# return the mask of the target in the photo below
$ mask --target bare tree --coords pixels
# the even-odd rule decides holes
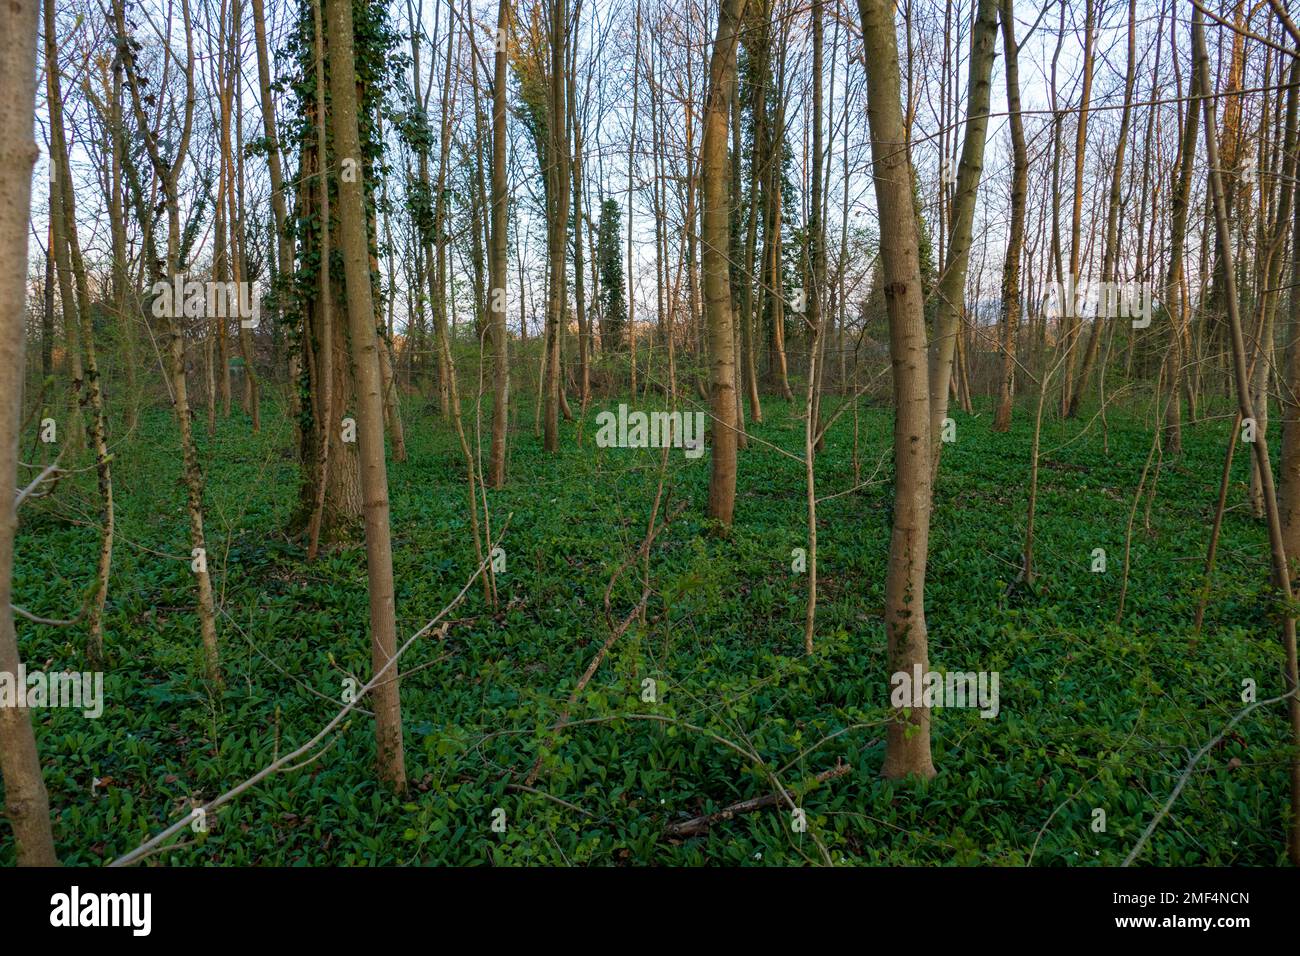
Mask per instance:
[[[351,359],[356,390],[358,439],[364,508],[373,673],[377,675],[391,666],[392,676],[373,691],[379,777],[399,793],[406,789],[406,780],[397,665],[391,662],[396,653],[395,601],[384,434],[383,397],[373,305],[364,187],[364,166],[358,122],[357,76],[354,62],[351,0],[331,0],[326,4],[330,50],[331,124],[338,158],[354,162],[356,174],[339,177],[341,248],[344,263]]]
[[[735,70],[739,28],[746,0],[720,0],[718,24],[711,56],[700,158],[702,193],[702,243],[704,299],[709,333],[710,377],[710,408],[713,421],[708,515],[728,527],[731,523],[735,504],[737,435],[735,348],[730,282],[728,177],[729,93],[733,88],[731,77]]]
[[[893,5],[886,0],[859,0],[867,79],[867,106],[873,164],[872,171],[879,213],[885,299],[889,317],[894,406],[894,512],[886,586],[885,622],[890,672],[912,675],[914,668],[928,669],[928,639],[924,601],[931,505],[930,407],[931,403],[916,217],[911,190],[913,179],[901,106],[901,87]],[[935,776],[930,747],[930,712],[928,707],[915,707],[889,724],[883,773],[888,778]]]

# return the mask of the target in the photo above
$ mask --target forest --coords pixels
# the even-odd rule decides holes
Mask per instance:
[[[1281,0],[11,0],[0,6],[0,463],[14,492],[0,504],[0,867],[544,866],[549,867],[1284,867],[1300,865],[1300,196],[1300,18]]]

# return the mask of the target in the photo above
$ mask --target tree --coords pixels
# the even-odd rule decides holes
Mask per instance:
[[[1019,50],[1015,35],[1014,0],[1001,0],[1000,17],[1003,38],[1009,121],[1013,155],[1010,226],[1004,259],[999,341],[1003,359],[997,408],[993,425],[994,431],[1006,432],[1010,427],[1015,387],[1016,339],[1021,313],[1020,273],[1024,242],[1026,205],[1029,185],[1029,166],[1020,101],[1018,56]]]
[[[1129,0],[1127,40],[1127,62],[1120,127],[1117,136],[1107,203],[1101,278],[1103,283],[1115,281],[1118,270],[1119,248],[1119,219],[1125,156],[1132,113],[1133,95],[1136,67],[1136,39],[1137,15],[1136,0]],[[1076,387],[1070,398],[1068,417],[1075,417],[1099,354],[1104,319],[1108,318],[1101,309],[1098,315],[1094,317]]]
[[[0,7],[0,87],[7,91],[0,98],[0,156],[7,174],[0,178],[0,399],[5,403],[0,418],[0,471],[11,489],[16,487],[23,384],[28,221],[32,171],[38,152],[33,136],[34,121],[38,0],[14,0]],[[31,719],[26,708],[0,706],[0,774],[4,781],[7,815],[13,830],[19,865],[52,866],[58,862],[53,843],[49,806]],[[11,491],[0,496],[0,672],[17,675],[21,664],[11,602],[14,537],[17,525],[16,498]]]
[[[341,248],[344,263],[351,364],[356,389],[357,427],[365,524],[372,662],[375,675],[392,663],[390,677],[373,690],[377,755],[380,778],[398,792],[405,791],[406,783],[397,665],[391,661],[396,651],[395,601],[384,434],[383,396],[373,304],[364,189],[364,175],[358,118],[357,75],[354,61],[352,7],[350,0],[327,0],[327,12],[330,58],[331,123],[338,159],[354,161],[356,175],[339,177]]]
[[[604,320],[602,347],[611,350],[621,349],[628,317],[624,272],[620,247],[621,229],[621,208],[614,198],[606,198],[601,205],[598,229],[597,249]]]
[[[872,171],[879,213],[884,289],[889,321],[894,406],[894,514],[885,591],[885,618],[889,672],[911,675],[915,667],[928,671],[928,643],[924,599],[931,509],[930,394],[917,223],[911,187],[913,179],[901,106],[900,72],[892,3],[887,0],[859,0],[867,77],[867,106],[873,164]],[[930,713],[928,707],[913,707],[905,720],[901,715],[888,726],[883,774],[888,778],[935,776],[930,747]]]
[[[937,472],[941,447],[939,437],[947,411],[954,356],[961,331],[961,318],[965,308],[965,290],[976,198],[983,167],[991,88],[991,75],[997,31],[997,0],[978,0],[977,13],[971,41],[966,128],[952,208],[952,235],[937,289],[938,303],[930,354],[929,379],[931,410],[930,434],[933,469]],[[885,240],[882,227],[882,247]]]
[[[733,87],[739,26],[746,0],[720,0],[718,24],[711,57],[701,145],[703,285],[709,339],[711,432],[712,442],[708,506],[709,517],[728,527],[732,521],[735,501],[737,434],[735,344],[730,283],[730,213],[728,191],[729,168],[727,152],[729,133],[729,94]]]
[[[103,615],[107,596],[113,546],[114,514],[111,457],[108,451],[102,385],[95,342],[90,291],[77,228],[76,208],[64,126],[60,71],[57,60],[54,0],[45,0],[45,43],[47,86],[49,94],[51,157],[54,174],[52,209],[56,201],[64,227],[55,235],[65,244],[56,257],[70,264],[76,287],[75,311],[79,328],[85,378],[80,387],[79,402],[89,407],[88,434],[94,453],[100,503],[99,520],[101,529],[95,588],[88,604],[86,657],[91,663],[98,664],[103,660]],[[65,321],[71,321],[68,314],[74,303],[64,301]]]
[[[561,342],[567,302],[567,237],[570,191],[569,139],[567,125],[565,68],[568,50],[568,17],[567,0],[548,0],[550,15],[547,30],[550,57],[547,80],[546,119],[547,144],[545,161],[547,212],[547,244],[549,269],[547,318],[544,342],[545,392],[544,448],[552,454],[559,449],[558,423],[563,384],[561,369]]]
[[[191,567],[197,582],[197,604],[207,675],[216,684],[222,683],[215,619],[215,603],[208,564],[203,509],[203,477],[193,433],[186,378],[184,332],[177,302],[166,313],[169,343],[170,379],[173,406],[180,432],[183,476],[186,488],[192,563]],[[187,157],[193,126],[195,83],[193,36],[189,0],[182,0],[182,18],[186,40],[181,131],[173,161],[165,161],[157,132],[149,126],[142,86],[135,65],[135,51],[139,44],[128,36],[125,15],[125,0],[114,0],[114,11],[118,42],[122,54],[136,122],[162,190],[168,218],[168,234],[165,267],[167,281],[173,284],[184,279],[181,267],[182,239],[180,212],[180,175]]]
[[[1273,584],[1282,599],[1282,643],[1285,655],[1285,689],[1289,696],[1288,705],[1292,750],[1289,763],[1291,814],[1288,832],[1288,854],[1292,865],[1300,865],[1300,678],[1298,674],[1296,622],[1290,576],[1266,435],[1259,431],[1251,444],[1263,491],[1269,542]],[[1192,12],[1193,53],[1199,63],[1199,80],[1210,188],[1217,245],[1223,267],[1223,298],[1227,311],[1238,406],[1243,421],[1255,418],[1236,284],[1234,255],[1226,193],[1217,141],[1214,100],[1208,82],[1208,62],[1201,9],[1197,5]]]
[[[491,330],[494,358],[494,401],[488,482],[498,489],[504,486],[509,393],[508,336],[506,322],[506,291],[508,205],[506,160],[507,130],[506,126],[508,65],[507,41],[510,29],[510,0],[500,0],[498,10],[497,37],[493,86],[493,146],[491,176],[491,238],[489,271]]]

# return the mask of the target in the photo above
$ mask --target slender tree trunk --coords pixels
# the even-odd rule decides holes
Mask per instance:
[[[0,499],[0,672],[17,675],[21,665],[11,605],[14,540],[17,524],[15,497],[23,384],[28,230],[32,170],[39,151],[33,139],[38,11],[38,0],[12,0],[0,7],[0,90],[0,155],[6,175],[0,178],[0,399],[4,404],[0,419],[0,471],[10,489]],[[53,866],[59,863],[54,848],[48,801],[30,715],[25,707],[0,707],[0,776],[4,782],[6,814],[13,832],[19,866]]]
[[[332,257],[331,229],[332,219],[327,156],[327,140],[326,83],[324,71],[325,39],[321,0],[313,0],[312,12],[314,33],[313,64],[315,83],[315,122],[317,165],[319,173],[320,207],[320,252],[318,270],[319,297],[319,355],[314,363],[318,412],[315,417],[317,458],[314,502],[308,528],[307,559],[313,562],[317,556],[325,512],[330,473],[330,449],[334,442],[334,432],[341,428],[341,418],[338,414],[334,386],[334,347],[333,294],[330,277],[330,265]],[[304,329],[304,337],[311,334],[310,329]]]
[[[167,314],[172,399],[181,439],[183,479],[185,483],[190,530],[191,568],[197,582],[197,608],[208,679],[222,685],[215,619],[215,602],[208,565],[203,510],[204,483],[192,429],[192,418],[186,382],[184,331],[176,302]],[[182,0],[183,35],[186,39],[183,121],[174,161],[170,164],[163,161],[156,133],[149,125],[126,28],[124,0],[114,0],[114,12],[120,49],[125,51],[124,60],[136,121],[162,188],[168,219],[166,267],[168,282],[184,281],[180,263],[181,226],[179,200],[179,178],[188,152],[193,123],[195,92],[193,37],[189,0]]]
[[[358,123],[357,81],[354,60],[351,0],[329,0],[326,6],[330,41],[330,67],[331,123],[338,158],[356,160],[357,175],[339,177],[341,249],[344,261],[350,347],[356,393],[357,425],[364,504],[373,673],[389,665],[396,651],[395,598],[384,439],[383,400],[372,292],[363,179],[364,172]],[[397,664],[393,663],[385,679],[373,691],[379,778],[400,793],[406,786]]]
[[[810,431],[815,437],[814,452],[822,448],[820,405],[822,370],[820,351],[824,346],[822,320],[826,289],[826,257],[825,242],[823,160],[823,115],[824,109],[823,78],[823,0],[813,0],[811,9],[813,52],[812,73],[812,138],[811,183],[807,234],[810,286],[806,293],[808,329],[808,372],[811,383],[811,405],[808,410]]]
[[[99,497],[100,547],[96,569],[95,587],[87,605],[87,632],[86,657],[93,666],[103,662],[103,614],[106,601],[113,546],[114,514],[111,461],[108,450],[102,388],[95,345],[90,292],[77,229],[76,209],[63,120],[63,99],[57,59],[54,0],[45,0],[45,46],[50,117],[51,158],[58,190],[63,222],[63,235],[76,284],[76,309],[84,358],[85,379],[81,402],[89,407],[88,436],[94,452]],[[65,322],[72,319],[65,304]]]
[[[902,118],[900,80],[893,6],[888,0],[859,0],[867,79],[867,106],[873,158],[872,168],[881,228],[881,251],[893,373],[895,482],[894,513],[886,587],[886,628],[889,673],[913,676],[915,670],[928,671],[928,646],[924,599],[931,507],[930,392],[916,216],[913,203],[911,163],[906,149],[907,131]],[[930,709],[923,707],[898,708],[898,718],[888,725],[883,776],[894,779],[915,775],[927,778],[935,776],[930,747]]]
[[[1085,7],[1084,57],[1081,99],[1077,119],[1074,162],[1074,181],[1071,228],[1070,276],[1074,284],[1080,282],[1082,215],[1086,137],[1093,81],[1096,26],[1095,0],[1087,0]],[[1066,356],[1062,369],[1061,413],[1068,416],[1074,388],[1074,350],[1080,327],[1080,321],[1073,302],[1068,302],[1062,312],[1062,343]]]
[[[276,252],[278,268],[271,299],[275,319],[278,323],[292,301],[293,249],[289,234],[282,161],[276,125],[275,101],[272,92],[272,75],[270,71],[263,0],[252,0],[263,130],[266,144],[271,190],[271,204],[274,223]],[[300,358],[297,350],[289,347],[287,360],[289,413],[296,429],[300,428],[301,396],[299,388]]]
[[[1287,386],[1280,390],[1280,412],[1283,430],[1280,470],[1279,502],[1285,551],[1293,565],[1300,560],[1300,201],[1294,203],[1291,272],[1287,319],[1285,363],[1282,376]]]
[[[1131,119],[1136,66],[1136,43],[1137,17],[1136,0],[1129,0],[1127,55],[1127,65],[1120,125],[1117,136],[1107,208],[1101,279],[1103,283],[1115,281],[1119,250],[1119,218],[1125,155]],[[1114,317],[1099,309],[1093,320],[1089,338],[1075,388],[1070,398],[1067,418],[1076,416],[1099,353],[1103,326]]]
[[[488,482],[495,488],[504,488],[509,400],[508,333],[506,325],[506,295],[508,204],[506,159],[508,58],[505,40],[510,30],[510,0],[499,0],[497,25],[498,35],[493,86],[493,149],[491,173],[491,240],[489,269],[491,332],[494,354],[494,401]]]
[[[585,217],[582,183],[583,179],[583,144],[582,127],[579,120],[576,99],[576,78],[572,69],[568,78],[568,114],[572,137],[573,157],[571,168],[574,231],[573,240],[574,288],[579,340],[579,391],[581,404],[584,410],[590,401],[590,387],[591,323],[587,308],[582,225]]]
[[[1282,641],[1286,658],[1285,679],[1293,749],[1290,758],[1291,812],[1288,833],[1288,853],[1292,865],[1300,865],[1300,684],[1298,680],[1296,623],[1291,608],[1293,597],[1266,436],[1257,432],[1252,446],[1263,489],[1267,517],[1273,584],[1284,601]],[[1215,113],[1209,85],[1203,18],[1199,7],[1194,7],[1192,13],[1194,55],[1201,61],[1200,80],[1211,197],[1213,206],[1217,240],[1223,263],[1224,297],[1228,318],[1238,402],[1243,421],[1254,418],[1244,340],[1236,291],[1236,281],[1232,239],[1215,128]]]
[[[549,83],[548,111],[552,120],[548,125],[547,167],[549,212],[548,221],[548,263],[549,275],[547,329],[544,341],[545,379],[544,449],[553,454],[559,450],[559,419],[563,385],[560,342],[565,315],[567,280],[567,231],[569,208],[569,170],[565,70],[567,59],[568,0],[551,0]]]
[[[244,222],[243,218],[242,133],[242,91],[239,72],[232,70],[228,78],[222,124],[223,156],[227,171],[227,221],[230,233],[231,278],[238,290],[245,280]],[[245,324],[243,315],[239,315],[236,326],[238,342],[243,364],[242,374],[244,383],[242,403],[251,420],[252,432],[260,432],[260,393],[255,364],[255,352],[250,327]],[[242,6],[239,0],[232,0],[230,35],[228,39],[229,61],[233,64],[238,62],[242,45]],[[233,121],[236,134],[232,137],[230,126]]]
[[[1261,194],[1266,173],[1273,182],[1280,178],[1275,207],[1270,212],[1262,202],[1259,217],[1259,241],[1262,248],[1258,257],[1258,292],[1257,351],[1252,366],[1252,400],[1257,413],[1257,433],[1267,433],[1269,402],[1268,383],[1275,374],[1274,345],[1277,305],[1283,268],[1283,257],[1290,220],[1297,166],[1297,86],[1300,81],[1300,55],[1291,60],[1284,119],[1280,124],[1280,150],[1275,148],[1274,154],[1281,153],[1281,177],[1277,166],[1260,174]],[[1252,467],[1250,490],[1252,506],[1256,517],[1266,517],[1261,476],[1257,468]],[[1264,140],[1265,118],[1261,117],[1261,144]],[[1290,392],[1290,388],[1284,387],[1278,390],[1284,395]]]
[[[991,76],[997,32],[997,0],[978,0],[977,15],[972,33],[966,128],[953,201],[950,245],[937,290],[938,306],[934,322],[935,336],[930,348],[928,378],[931,405],[930,430],[932,470],[937,473],[940,456],[942,424],[947,415],[954,356],[960,329],[977,191],[982,172],[991,90]]]
[[[728,95],[733,88],[732,75],[736,69],[739,27],[747,0],[721,0],[718,24],[711,56],[703,123],[700,159],[702,194],[702,246],[704,299],[709,332],[711,433],[712,441],[708,507],[708,516],[727,527],[731,525],[735,502],[737,437],[735,347],[731,304],[727,149],[729,128]]]
[[[1021,108],[1017,42],[1015,37],[1014,0],[1001,0],[1000,10],[1013,160],[1010,225],[1002,278],[1002,303],[999,339],[1002,353],[1002,370],[1000,378],[998,403],[992,428],[997,432],[1008,431],[1011,424],[1015,389],[1016,337],[1022,311],[1020,283],[1029,177],[1029,167]]]
[[[1171,345],[1166,357],[1166,380],[1169,389],[1167,399],[1171,411],[1167,408],[1164,426],[1167,446],[1173,455],[1181,452],[1181,421],[1178,383],[1183,377],[1183,318],[1187,310],[1182,307],[1183,259],[1194,172],[1194,163],[1199,125],[1200,61],[1194,58],[1189,91],[1190,97],[1179,146],[1177,179],[1170,198],[1171,208],[1170,249],[1163,293],[1171,324]]]
[[[635,397],[637,389],[637,339],[635,323],[635,295],[633,243],[635,149],[637,142],[637,127],[639,108],[641,45],[641,8],[638,0],[635,15],[635,47],[633,73],[632,117],[628,151],[627,230],[627,259],[626,280],[628,303],[627,335],[630,348],[630,394]]]

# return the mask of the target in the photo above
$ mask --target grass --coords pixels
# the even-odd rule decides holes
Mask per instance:
[[[174,864],[795,864],[820,859],[819,840],[836,864],[1115,865],[1125,857],[1196,751],[1242,707],[1242,680],[1254,679],[1261,699],[1282,692],[1281,650],[1271,612],[1264,530],[1244,506],[1245,457],[1239,454],[1209,610],[1199,640],[1191,631],[1229,417],[1186,428],[1184,456],[1161,462],[1153,499],[1136,513],[1125,615],[1116,623],[1128,514],[1152,437],[1147,419],[1111,411],[1105,451],[1100,421],[1047,424],[1038,510],[1037,588],[1011,587],[1023,539],[1031,433],[1023,408],[1010,434],[992,434],[990,408],[958,419],[957,441],[945,449],[936,495],[926,600],[932,668],[1000,673],[1000,716],[985,721],[973,709],[935,712],[933,782],[889,782],[878,777],[890,700],[881,609],[891,520],[890,410],[864,406],[858,428],[865,488],[824,501],[819,510],[820,595],[815,655],[801,652],[807,576],[791,572],[792,549],[807,544],[802,463],[755,441],[742,453],[733,533],[718,536],[704,518],[709,462],[672,452],[665,494],[690,503],[653,546],[648,617],[616,642],[549,751],[547,732],[608,630],[602,599],[612,571],[642,541],[657,483],[658,451],[594,447],[596,406],[583,429],[564,423],[559,455],[544,455],[524,395],[506,490],[488,493],[495,529],[511,514],[499,612],[472,589],[445,640],[419,643],[403,661],[402,700],[410,793],[398,798],[375,784],[373,725],[357,713],[318,760],[262,783],[150,862]],[[106,618],[107,706],[99,721],[59,709],[34,712],[61,856],[70,864],[98,864],[120,854],[311,737],[338,709],[345,678],[369,674],[364,549],[354,546],[306,564],[301,543],[284,537],[299,480],[288,421],[268,402],[257,437],[238,414],[199,438],[207,481],[207,521],[227,690],[218,694],[203,681],[175,426],[166,409],[153,410],[114,450],[119,529]],[[1140,858],[1144,864],[1282,864],[1287,796],[1285,712],[1277,706],[1257,710],[1204,759]],[[410,634],[454,597],[476,565],[456,438],[421,397],[406,403],[407,463],[389,465],[399,634]],[[40,616],[68,616],[91,581],[97,538],[92,474],[25,508],[17,545],[14,601]],[[797,796],[808,832],[794,832],[787,807],[742,814],[694,840],[666,841],[664,824],[770,791],[767,773],[716,738],[757,754]],[[82,669],[82,632],[18,622],[28,668]],[[852,488],[853,415],[839,419],[817,464],[821,496]],[[793,407],[768,399],[755,438],[801,455],[804,429]],[[639,568],[613,590],[616,622],[640,597]],[[807,783],[840,760],[853,771],[818,788]],[[512,787],[543,753],[536,793]],[[1089,571],[1096,547],[1107,552],[1106,573]],[[642,700],[645,679],[656,681],[656,702]],[[0,864],[13,863],[12,841],[0,845]],[[494,808],[504,810],[505,832],[493,831]]]

